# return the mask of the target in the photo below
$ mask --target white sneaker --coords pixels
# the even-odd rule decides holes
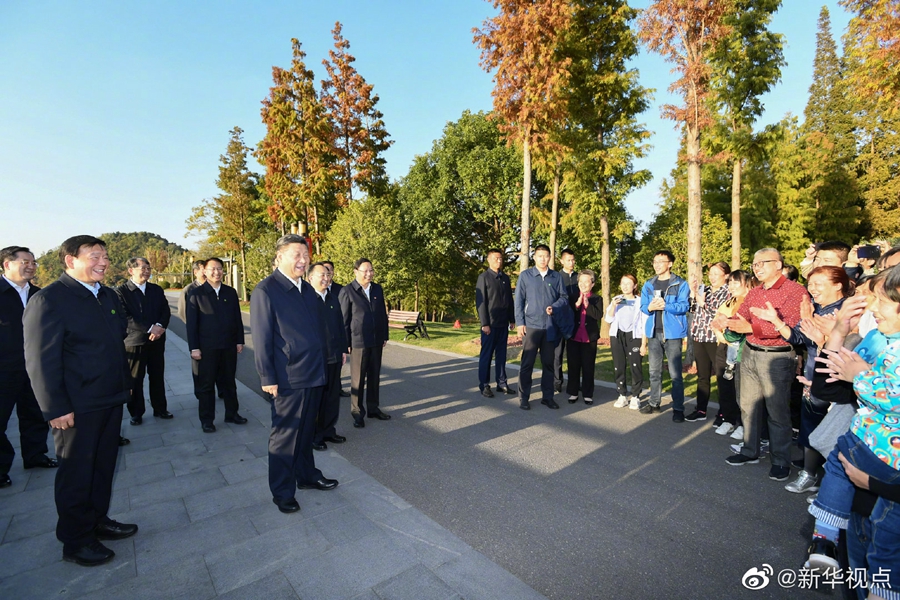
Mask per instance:
[[[795,493],[814,492],[819,490],[818,480],[816,476],[807,472],[806,470],[801,470],[796,480],[786,485],[785,489],[790,492]]]
[[[726,435],[734,431],[735,427],[731,423],[727,422],[723,422],[715,431],[716,434],[721,435]]]
[[[631,410],[639,410],[640,406],[640,404],[639,397],[635,396],[631,396],[630,399],[628,408]]]
[[[744,432],[744,428],[741,426],[737,426],[733,431],[730,436],[733,439],[742,440],[743,438]]]
[[[735,452],[736,454],[741,453],[741,450],[743,446],[742,442],[738,444],[732,444],[731,443],[730,448],[734,454]]]
[[[627,406],[629,402],[628,398],[624,395],[620,395],[613,405],[616,408],[623,408]]]

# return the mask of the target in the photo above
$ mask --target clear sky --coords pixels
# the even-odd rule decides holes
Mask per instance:
[[[428,151],[448,121],[456,121],[464,110],[490,110],[492,78],[479,67],[479,53],[472,41],[472,30],[494,12],[486,0],[269,0],[265,2],[157,0],[148,3],[129,0],[5,0],[0,4],[0,176],[0,245],[27,245],[39,254],[72,235],[145,230],[190,247],[183,225],[192,207],[215,194],[219,160],[234,125],[243,128],[247,145],[253,146],[265,135],[258,110],[271,85],[271,66],[290,66],[292,36],[300,40],[318,79],[326,75],[320,63],[332,46],[331,28],[340,20],[360,72],[374,87],[393,145],[386,155],[391,178],[405,176],[414,156]],[[786,112],[802,115],[811,78],[817,16],[821,4],[804,0],[786,0],[771,29],[786,35],[786,66],[781,84],[767,98],[763,124],[779,121]],[[679,140],[672,122],[660,120],[658,104],[670,102],[666,90],[671,82],[670,65],[644,53],[635,61],[644,86],[656,89],[655,104],[643,117],[653,135],[651,156],[637,164],[654,172],[654,182],[631,195],[626,203],[635,217],[647,223],[657,208],[659,184],[674,166]],[[849,17],[835,0],[827,0],[836,39],[842,35]],[[649,0],[632,0],[637,8],[647,7]]]

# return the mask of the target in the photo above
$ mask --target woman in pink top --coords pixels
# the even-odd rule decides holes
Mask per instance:
[[[599,319],[603,318],[602,298],[592,293],[595,280],[595,272],[589,269],[579,271],[578,286],[580,293],[575,299],[569,298],[574,314],[575,333],[566,345],[568,372],[567,392],[569,396],[568,403],[575,403],[578,399],[579,385],[582,392],[585,404],[591,404],[594,391],[594,373],[599,335]]]

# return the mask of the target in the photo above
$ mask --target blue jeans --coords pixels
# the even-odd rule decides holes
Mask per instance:
[[[497,387],[507,387],[506,361],[507,357],[507,344],[509,331],[507,325],[496,326],[491,325],[491,334],[481,333],[481,349],[479,361],[479,389],[482,390],[490,384],[490,368],[492,357],[494,357],[495,365],[496,381]]]
[[[839,529],[847,529],[855,489],[838,458],[839,451],[853,465],[877,479],[889,484],[900,484],[900,472],[883,463],[853,432],[847,432],[838,439],[837,446],[830,454],[825,466],[826,474],[816,499],[808,510],[816,519]],[[879,497],[868,520],[870,526],[865,533],[868,541],[865,555],[870,581],[870,590],[884,598],[896,598],[900,597],[900,525],[900,504]],[[889,573],[890,589],[871,584],[872,574],[878,573],[881,567],[883,573]],[[848,545],[848,555],[855,554],[855,562],[860,560],[859,552]]]
[[[648,338],[650,391],[649,403],[653,406],[659,406],[661,402],[662,374],[663,352],[668,362],[668,369],[672,384],[673,410],[684,412],[684,390],[682,374],[682,338],[671,339],[665,340],[662,332],[658,331],[653,338]]]

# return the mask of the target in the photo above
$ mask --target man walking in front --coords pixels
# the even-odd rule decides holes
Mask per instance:
[[[276,270],[256,286],[251,297],[251,328],[254,340],[255,363],[263,390],[274,397],[271,405],[272,429],[269,439],[269,483],[274,502],[282,513],[292,513],[301,510],[295,497],[295,488],[329,490],[339,485],[336,480],[326,479],[315,465],[313,446],[317,416],[326,381],[326,354],[327,350],[325,316],[322,299],[303,278],[309,261],[309,249],[305,237],[289,233],[276,242]]]
[[[560,408],[553,399],[554,389],[554,378],[555,350],[562,336],[552,317],[554,311],[566,310],[569,300],[560,274],[549,268],[550,250],[546,245],[538,245],[533,256],[535,266],[524,271],[519,276],[514,301],[517,332],[523,339],[523,347],[519,377],[519,391],[520,409],[530,410],[529,400],[532,386],[532,374],[538,352],[540,352],[542,367],[541,387],[542,397],[541,403],[552,409]]]
[[[673,422],[684,423],[684,389],[682,375],[682,343],[687,334],[687,317],[690,291],[686,281],[671,272],[675,257],[669,250],[660,250],[653,257],[653,268],[656,275],[644,284],[641,294],[641,311],[648,316],[645,332],[648,341],[649,359],[650,394],[648,403],[640,409],[640,413],[649,414],[660,411],[662,380],[663,355],[665,355],[672,384]]]
[[[790,477],[792,430],[790,407],[791,384],[796,373],[796,354],[783,335],[800,321],[800,305],[809,294],[802,286],[785,278],[782,273],[783,261],[779,250],[765,247],[755,253],[752,268],[761,285],[750,290],[735,317],[727,320],[727,328],[733,332],[746,334],[740,369],[740,404],[744,429],[744,437],[741,452],[725,459],[731,466],[758,463],[762,410],[764,406],[768,414],[771,465],[769,478],[778,481],[786,481]]]
[[[149,378],[149,394],[154,417],[169,420],[174,416],[168,411],[164,380],[166,331],[171,316],[171,312],[163,288],[149,281],[152,267],[146,258],[134,257],[128,260],[126,264],[131,279],[116,289],[128,322],[127,335],[125,343],[133,384],[131,395],[127,405],[132,425],[141,425],[145,409],[145,400],[143,388],[145,371]]]
[[[503,253],[498,249],[490,249],[487,255],[488,269],[481,273],[477,279],[475,297],[476,309],[481,325],[481,347],[479,363],[479,388],[483,397],[490,398],[494,396],[490,384],[490,367],[494,357],[497,389],[497,393],[510,394],[516,393],[508,385],[506,367],[508,332],[515,323],[515,313],[510,280],[507,274],[503,272]]]
[[[43,414],[53,431],[59,465],[55,485],[55,497],[58,515],[56,535],[63,544],[63,560],[86,566],[100,565],[112,559],[115,553],[99,541],[126,538],[137,533],[138,525],[117,523],[107,516],[118,452],[123,406],[128,399],[131,383],[125,350],[126,320],[115,292],[100,284],[110,263],[104,241],[84,234],[62,242],[59,253],[66,271],[59,279],[34,295],[24,310],[24,328],[26,367]]]
[[[22,314],[29,300],[40,288],[30,283],[35,275],[37,266],[34,256],[27,247],[13,246],[0,250],[0,262],[4,272],[0,280],[0,488],[11,486],[9,471],[16,453],[5,432],[13,410],[17,412],[21,452],[24,469],[58,467],[57,460],[48,457],[47,437],[49,429],[34,394],[26,371]]]

